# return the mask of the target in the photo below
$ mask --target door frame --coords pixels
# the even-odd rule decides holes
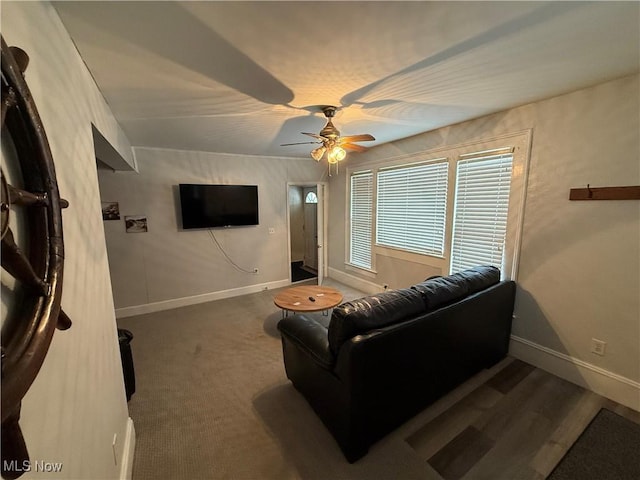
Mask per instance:
[[[317,280],[319,285],[322,284],[323,279],[326,274],[327,262],[328,258],[326,245],[327,241],[328,203],[328,182],[287,182],[285,194],[286,202],[287,240],[287,257],[288,261],[287,266],[289,283],[292,284],[291,267],[291,234],[290,215],[289,192],[290,187],[316,187],[316,194],[318,198],[317,215],[318,253],[318,271]]]

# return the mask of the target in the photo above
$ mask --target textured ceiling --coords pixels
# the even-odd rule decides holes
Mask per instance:
[[[53,2],[83,58],[132,145],[252,155],[306,157],[313,145],[283,147],[279,144],[313,140],[299,132],[317,132],[326,124],[319,105],[339,106],[334,122],[343,135],[370,133],[378,140],[363,145],[373,146],[627,75],[640,70],[640,4],[634,2],[119,2]]]

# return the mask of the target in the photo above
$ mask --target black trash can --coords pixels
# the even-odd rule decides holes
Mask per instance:
[[[129,331],[124,329],[118,329],[118,337],[123,371],[123,375],[127,402],[135,392],[135,374],[132,353],[130,342],[133,338],[133,334]]]

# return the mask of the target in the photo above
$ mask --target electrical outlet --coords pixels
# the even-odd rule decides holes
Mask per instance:
[[[595,338],[592,338],[591,348],[591,352],[597,355],[603,356],[605,355],[606,347],[606,342],[603,341]]]
[[[271,227],[268,230],[269,234],[274,234],[275,232],[275,228]]]

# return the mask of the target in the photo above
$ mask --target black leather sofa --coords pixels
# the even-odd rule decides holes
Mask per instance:
[[[498,269],[483,266],[445,277],[431,278],[410,288],[391,291],[344,303],[334,308],[328,327],[316,318],[302,314],[286,317],[279,322],[286,373],[296,389],[300,391],[335,438],[348,461],[352,463],[367,453],[369,446],[423,409],[428,405],[482,369],[491,366],[507,355],[515,296],[515,282],[501,281]]]

